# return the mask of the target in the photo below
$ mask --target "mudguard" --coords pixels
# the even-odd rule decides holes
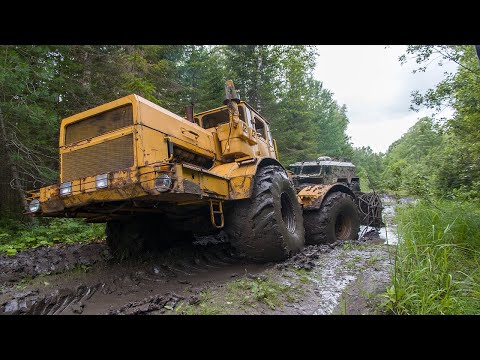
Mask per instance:
[[[330,194],[334,192],[341,192],[349,194],[354,200],[356,197],[352,190],[348,187],[341,183],[335,183],[333,184],[323,185],[319,184],[315,185],[311,185],[304,187],[297,193],[297,197],[304,210],[308,211],[320,209],[325,198]]]

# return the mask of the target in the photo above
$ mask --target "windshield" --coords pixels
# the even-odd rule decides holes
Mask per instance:
[[[302,174],[306,175],[313,174],[319,174],[321,170],[321,166],[303,166],[302,173]]]
[[[298,175],[299,173],[300,175],[300,171],[302,169],[298,166],[289,166],[289,170]]]

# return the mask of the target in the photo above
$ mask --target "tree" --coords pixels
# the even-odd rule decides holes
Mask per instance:
[[[445,146],[442,150],[443,158],[439,159],[438,166],[437,188],[447,195],[467,193],[476,198],[480,198],[480,191],[477,190],[480,183],[480,126],[478,120],[480,113],[480,69],[474,46],[468,45],[417,46],[408,46],[407,53],[400,58],[400,62],[406,62],[408,53],[413,55],[420,67],[417,71],[425,71],[429,63],[437,59],[441,65],[445,61],[450,61],[458,64],[458,71],[454,73],[446,73],[444,80],[433,89],[427,90],[424,95],[417,92],[412,93],[412,108],[417,109],[422,106],[438,110],[445,106],[451,106],[455,111],[454,118],[438,122],[444,133]]]

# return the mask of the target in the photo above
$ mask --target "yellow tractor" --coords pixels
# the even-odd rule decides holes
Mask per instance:
[[[279,162],[276,144],[270,133],[269,123],[246,102],[241,101],[232,81],[228,80],[225,85],[226,93],[223,106],[196,114],[191,107],[187,109],[187,116],[183,118],[137,95],[130,95],[66,118],[61,123],[59,144],[60,166],[60,183],[29,192],[27,213],[35,216],[84,218],[88,222],[106,222],[107,243],[114,254],[123,257],[184,239],[192,239],[194,233],[204,235],[224,230],[233,246],[246,257],[260,262],[281,260],[299,251],[305,244],[304,212],[308,212],[308,233],[329,232],[329,236],[312,236],[306,241],[312,243],[357,237],[359,222],[353,193],[345,184],[317,185],[304,188],[297,194],[288,173]],[[334,216],[321,216],[325,205]],[[317,216],[324,220],[316,224]]]

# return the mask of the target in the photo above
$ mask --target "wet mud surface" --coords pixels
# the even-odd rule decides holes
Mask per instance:
[[[239,257],[224,237],[215,238],[211,237],[199,238],[192,244],[183,244],[155,254],[147,254],[141,258],[122,262],[112,259],[104,242],[64,246],[45,247],[28,250],[11,257],[0,255],[0,314],[69,315],[87,315],[91,314],[114,315],[205,314],[291,314],[314,315],[339,314],[382,314],[382,295],[389,283],[395,248],[391,241],[387,241],[381,232],[371,230],[365,232],[360,240],[323,245],[307,246],[299,253],[281,263],[255,264]]]
[[[305,247],[303,251],[282,263],[272,264],[254,264],[238,257],[228,243],[218,242],[199,242],[169,249],[165,252],[126,262],[118,263],[104,254],[105,247],[103,243],[90,244],[85,248],[75,246],[71,248],[72,255],[64,256],[68,248],[50,248],[47,258],[55,260],[60,252],[62,259],[55,264],[29,267],[24,253],[17,261],[8,258],[10,269],[4,275],[0,297],[0,314],[31,314],[38,315],[81,314],[130,315],[153,314],[320,314],[345,313],[339,306],[347,302],[348,313],[374,313],[375,311],[365,299],[365,290],[373,294],[383,292],[388,281],[390,264],[388,246],[369,239],[362,242],[349,242]],[[265,299],[253,293],[252,301],[246,303],[243,299],[256,290],[249,285],[258,283],[261,289],[263,282],[274,289],[280,286],[275,306],[269,303],[267,286]],[[23,280],[17,280],[24,263],[31,270]],[[91,258],[87,256],[81,261],[74,254],[90,252],[94,252]],[[364,285],[361,291],[348,290],[360,280]],[[39,256],[45,256],[46,249],[37,249]],[[30,253],[32,264],[39,259]],[[236,284],[247,287],[237,289]],[[352,305],[359,302],[363,305]]]

